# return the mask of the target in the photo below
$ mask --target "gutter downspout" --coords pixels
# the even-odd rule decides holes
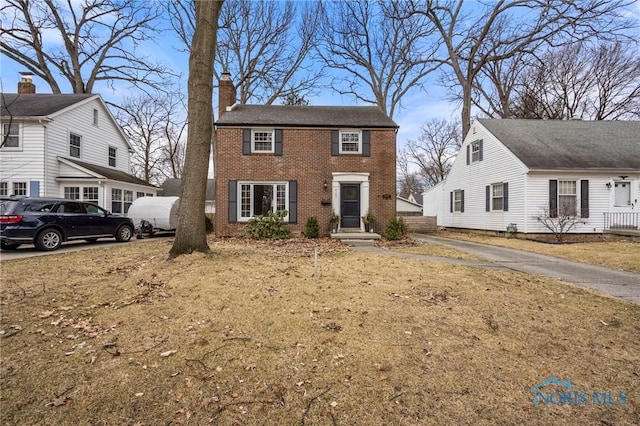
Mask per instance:
[[[42,120],[39,120],[39,123],[43,126],[44,140],[44,171],[43,183],[44,187],[43,196],[45,197],[49,196],[48,191],[49,176],[48,175],[49,170],[48,163],[49,159],[48,152],[48,128],[46,124],[43,124]]]

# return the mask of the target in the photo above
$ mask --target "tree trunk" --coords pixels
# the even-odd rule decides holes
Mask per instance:
[[[215,55],[218,18],[223,1],[196,0],[196,28],[193,38],[189,61],[188,100],[188,133],[184,169],[182,177],[182,190],[176,238],[169,254],[169,259],[195,251],[210,253],[206,238],[205,213],[205,202],[207,178],[213,131],[213,113],[212,102],[213,80],[213,63]]]
[[[462,106],[461,112],[462,136],[463,141],[469,131],[471,122],[471,106],[472,102],[471,97],[471,85],[470,81],[473,81],[468,79],[467,81],[463,83]]]

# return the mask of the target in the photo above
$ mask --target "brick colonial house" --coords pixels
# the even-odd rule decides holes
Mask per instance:
[[[287,210],[286,220],[295,235],[303,232],[307,219],[313,216],[318,218],[321,234],[328,235],[332,213],[340,215],[342,228],[365,231],[361,217],[370,212],[376,217],[377,231],[395,216],[396,146],[397,125],[377,107],[359,107],[247,105],[235,104],[236,93],[229,74],[223,74],[219,91],[219,118],[216,124],[215,170],[216,176],[216,205],[215,228],[217,236],[241,235],[248,220],[254,215],[265,214],[270,210]]]

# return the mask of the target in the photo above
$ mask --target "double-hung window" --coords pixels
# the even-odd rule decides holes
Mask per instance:
[[[456,190],[454,191],[453,192],[453,211],[456,212],[463,212],[463,191],[461,190]]]
[[[111,207],[112,205],[111,211],[114,213],[123,213],[122,206],[122,190],[113,188],[111,190]]]
[[[133,202],[133,191],[128,190],[124,190],[124,206],[123,213],[127,213],[129,209]]]
[[[5,196],[9,195],[8,192],[8,182],[0,182],[0,196]]]
[[[251,144],[252,152],[257,153],[274,153],[274,130],[270,129],[252,129],[251,136]]]
[[[558,181],[558,202],[559,212],[561,216],[577,216],[577,188],[576,181]]]
[[[2,124],[2,139],[4,142],[3,148],[19,148],[20,146],[19,129],[20,131],[19,124],[14,123],[12,124]]]
[[[471,163],[480,161],[480,154],[481,146],[479,141],[476,141],[471,144]]]
[[[70,133],[69,140],[69,155],[72,157],[80,158],[81,156],[81,136],[78,135],[73,133]]]
[[[340,146],[339,144],[341,154],[362,154],[362,139],[360,131],[350,130],[341,130],[340,133]]]
[[[239,185],[240,190],[239,211],[240,209],[239,219],[245,221],[254,216],[261,215],[267,215],[273,211],[280,211],[287,210],[288,201],[287,196],[288,192],[287,190],[288,184],[284,182],[257,182],[253,183],[247,182],[241,182]]]
[[[108,147],[108,162],[109,166],[114,167],[116,167],[117,149],[114,147],[109,146],[111,147]]]
[[[502,182],[497,184],[492,184],[491,187],[492,198],[491,199],[491,210],[496,211],[504,211],[504,194],[503,190],[504,186]]]
[[[94,126],[98,126],[99,122],[99,112],[97,109],[93,109],[93,124]]]

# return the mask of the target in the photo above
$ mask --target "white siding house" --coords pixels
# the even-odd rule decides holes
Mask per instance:
[[[38,94],[32,93],[6,94],[2,96],[1,125],[3,146],[0,150],[0,195],[32,196],[69,198],[91,201],[114,212],[125,213],[134,198],[146,195],[157,195],[157,188],[129,174],[131,146],[104,102],[99,95],[85,94]]]
[[[640,122],[618,121],[603,121],[502,120],[480,119],[474,122],[446,179],[424,193],[424,214],[430,216],[437,215],[437,226],[496,231],[505,231],[513,223],[521,233],[545,233],[550,232],[535,217],[546,214],[556,215],[558,211],[566,207],[577,213],[580,223],[571,231],[577,233],[600,233],[609,228],[639,229],[640,212]]]

